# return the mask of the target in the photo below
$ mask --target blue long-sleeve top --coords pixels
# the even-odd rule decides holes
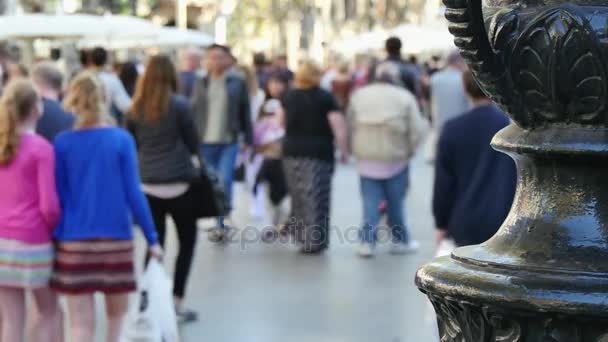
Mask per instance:
[[[444,127],[439,140],[436,164],[433,209],[437,228],[447,229],[449,235],[458,246],[477,244],[484,242],[494,235],[507,216],[513,201],[516,184],[516,170],[514,162],[507,155],[493,150],[490,144],[493,137],[497,132],[509,124],[509,118],[494,105],[486,105],[475,108],[469,112],[447,122]]]
[[[56,153],[56,180],[63,216],[54,234],[55,239],[62,241],[75,241],[97,239],[129,240],[133,238],[131,214],[141,227],[149,244],[157,243],[158,239],[148,202],[141,190],[134,139],[123,129],[106,127],[65,132],[57,137],[54,144]]]

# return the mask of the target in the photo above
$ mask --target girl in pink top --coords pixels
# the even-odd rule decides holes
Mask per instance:
[[[32,83],[26,80],[19,80],[10,83],[0,99],[0,309],[0,341],[22,341],[24,336],[25,306],[25,290],[32,290],[37,311],[36,320],[32,325],[31,337],[33,341],[50,341],[59,334],[59,315],[56,297],[48,287],[53,261],[53,249],[51,241],[51,232],[59,220],[60,209],[55,187],[53,150],[48,142],[34,133],[36,122],[41,115],[41,101]]]

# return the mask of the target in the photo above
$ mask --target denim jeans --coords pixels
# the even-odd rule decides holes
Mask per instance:
[[[363,202],[364,223],[360,233],[360,238],[362,242],[375,244],[377,240],[377,233],[381,215],[379,207],[382,201],[386,201],[388,221],[391,229],[392,237],[393,242],[402,243],[409,243],[409,236],[405,222],[404,208],[403,208],[405,196],[409,183],[409,168],[403,169],[403,171],[389,179],[376,179],[361,177],[360,183]]]
[[[239,149],[237,144],[202,144],[200,150],[202,158],[221,178],[224,184],[225,198],[225,202],[229,212],[232,207],[232,193],[236,159],[238,154]],[[220,226],[223,226],[223,218],[220,218]]]

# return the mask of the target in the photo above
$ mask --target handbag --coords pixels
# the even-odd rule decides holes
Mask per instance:
[[[200,219],[205,218],[211,218],[223,216],[228,212],[228,207],[225,200],[225,193],[223,183],[220,178],[204,161],[200,161],[198,171],[198,177],[191,183],[191,191],[194,198],[193,203],[195,216]]]

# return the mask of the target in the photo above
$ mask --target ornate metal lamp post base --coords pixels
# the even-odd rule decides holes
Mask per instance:
[[[437,313],[442,342],[472,342],[501,341],[608,342],[608,78],[606,73],[608,62],[608,2],[585,0],[573,1],[541,0],[536,1],[484,0],[482,5],[481,0],[445,0],[448,10],[446,15],[451,22],[451,32],[476,77],[486,92],[512,116],[515,122],[495,137],[493,146],[513,157],[517,164],[519,176],[517,193],[511,213],[497,235],[482,245],[457,249],[451,256],[438,259],[418,270],[416,284],[431,300]]]

